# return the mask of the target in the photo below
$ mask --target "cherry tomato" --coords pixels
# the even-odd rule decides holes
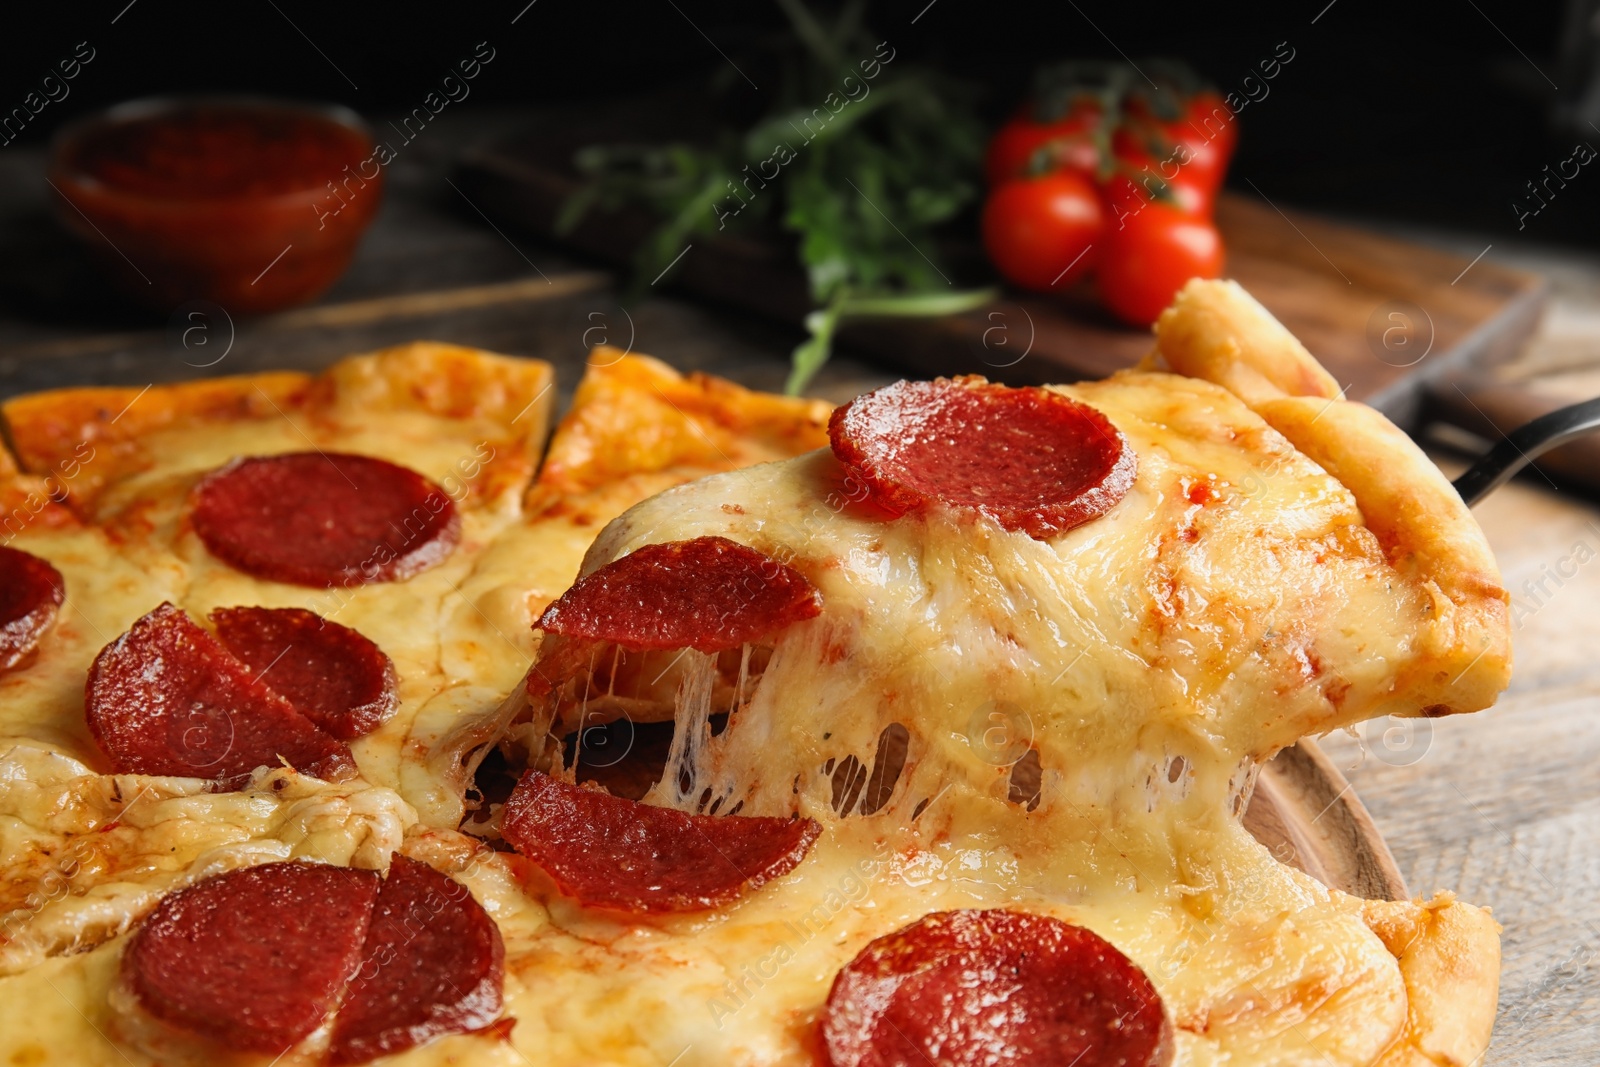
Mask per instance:
[[[1215,278],[1222,273],[1224,253],[1220,235],[1213,224],[1156,201],[1143,207],[1138,213],[1123,219],[1120,230],[1113,222],[1107,229],[1104,251],[1099,260],[1098,277],[1101,300],[1118,318],[1135,326],[1149,326],[1170,303],[1180,288],[1192,277]]]
[[[1227,161],[1218,144],[1184,123],[1168,125],[1166,132],[1171,139],[1172,148],[1167,158],[1169,171],[1175,167],[1179,175],[1188,182],[1202,189],[1210,196],[1221,188],[1226,174]]]
[[[1239,131],[1237,119],[1220,94],[1212,91],[1203,91],[1193,96],[1187,106],[1188,126],[1199,135],[1204,136],[1220,152],[1221,166],[1225,169],[1233,157],[1238,141]]]
[[[1120,157],[1128,150],[1144,154],[1155,160],[1162,177],[1187,182],[1211,196],[1221,187],[1237,141],[1238,127],[1231,111],[1215,92],[1200,92],[1185,103],[1183,115],[1169,121],[1156,118],[1146,101],[1139,99],[1128,101],[1128,122],[1114,136],[1114,152]]]
[[[1023,178],[1004,183],[992,192],[982,214],[983,240],[990,258],[1005,278],[1022,288],[1040,291],[1064,288],[1086,274],[1096,261],[1105,224],[1104,210],[1091,181],[1074,171],[1061,171],[1034,178]]]
[[[1066,116],[1052,122],[1038,122],[1027,109],[1006,122],[995,134],[986,150],[984,168],[986,179],[992,187],[1010,179],[1029,174],[1042,150],[1046,171],[1066,167],[1092,176],[1099,165],[1100,154],[1093,140],[1093,132],[1099,118],[1099,109],[1085,105],[1073,108]]]
[[[1185,169],[1170,162],[1164,164],[1146,151],[1137,137],[1125,130],[1117,130],[1112,141],[1117,171],[1100,186],[1106,204],[1108,223],[1115,226],[1119,220],[1137,212],[1146,203],[1163,202],[1193,216],[1209,218],[1214,206],[1214,190],[1196,183]]]
[[[994,186],[1024,173],[1030,165],[1035,153],[1047,143],[1051,136],[1049,128],[1026,117],[1019,115],[1003,124],[990,141],[985,153],[984,170],[987,183]]]
[[[1094,140],[1093,131],[1094,119],[1082,121],[1081,128],[1068,134],[1059,133],[1047,146],[1052,161],[1056,167],[1079,172],[1092,180],[1099,172],[1101,161],[1101,151]]]
[[[1210,221],[1213,208],[1213,196],[1197,187],[1184,181],[1163,182],[1120,172],[1115,174],[1100,187],[1108,229],[1116,230],[1149,205],[1160,204],[1192,218]]]

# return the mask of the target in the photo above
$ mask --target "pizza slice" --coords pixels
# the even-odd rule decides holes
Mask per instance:
[[[503,811],[502,834],[535,869],[530,881],[558,930],[511,965],[605,1009],[553,1024],[535,1040],[577,1043],[572,1061],[684,1056],[686,1062],[879,1064],[1066,1062],[1090,1048],[1102,1063],[1471,1063],[1486,1046],[1498,975],[1497,929],[1485,912],[1450,899],[1392,904],[1350,899],[1276,863],[1241,827],[1238,817],[1260,764],[1295,739],[1383,714],[1438,715],[1487,707],[1510,671],[1506,597],[1482,534],[1445,479],[1406,437],[1372,410],[1350,403],[1299,344],[1236,285],[1194,282],[1162,320],[1147,368],[1076,386],[1018,390],[970,379],[890,385],[834,414],[831,449],[704,479],[634,506],[600,533],[576,584],[540,617],[545,637],[507,737],[512,760],[529,768]],[[670,725],[671,742],[626,776],[573,743],[595,724]],[[610,1022],[619,1002],[639,1025],[630,1044]],[[571,942],[607,941],[604,966]],[[662,1016],[661,1002],[705,1008]],[[619,911],[636,925],[612,939]]]

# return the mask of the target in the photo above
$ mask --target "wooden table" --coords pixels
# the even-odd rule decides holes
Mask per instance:
[[[1477,509],[1518,602],[1517,671],[1512,689],[1494,710],[1470,717],[1419,723],[1412,738],[1375,736],[1364,746],[1340,735],[1323,742],[1373,813],[1414,893],[1449,887],[1466,900],[1491,906],[1505,927],[1500,1019],[1486,1065],[1590,1067],[1600,1062],[1600,510],[1525,480],[1507,487]],[[0,158],[0,242],[10,253],[0,265],[0,396],[59,384],[148,382],[284,366],[317,367],[349,352],[417,337],[459,341],[552,360],[567,397],[580,372],[585,334],[602,315],[612,340],[688,368],[705,369],[765,390],[779,388],[797,332],[658,296],[620,315],[608,278],[528,240],[496,234],[443,181],[454,151],[477,131],[464,115],[455,129],[432,131],[391,172],[391,194],[351,273],[318,307],[239,327],[232,350],[214,367],[200,368],[217,350],[185,351],[168,327],[113,310],[46,219],[39,157],[13,149]],[[899,376],[890,369],[841,357],[816,382],[818,394],[838,401]]]

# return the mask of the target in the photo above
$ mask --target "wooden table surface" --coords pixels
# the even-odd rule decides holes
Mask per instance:
[[[1497,1033],[1484,1065],[1590,1067],[1600,1063],[1600,509],[1539,483],[1536,475],[1506,487],[1477,509],[1515,598],[1517,668],[1512,687],[1495,709],[1477,715],[1416,724],[1410,736],[1377,727],[1322,742],[1372,812],[1414,893],[1450,888],[1468,901],[1491,906],[1503,926],[1504,968]],[[116,309],[47,219],[39,156],[12,149],[0,162],[0,342],[0,397],[59,384],[146,382],[285,366],[317,367],[351,351],[417,337],[459,341],[552,360],[566,397],[579,374],[586,331],[602,320],[612,342],[765,389],[779,388],[796,331],[658,295],[621,315],[607,278],[519,235],[498,235],[443,181],[462,142],[504,126],[475,127],[464,114],[454,128],[416,146],[391,169],[390,196],[351,273],[315,308],[236,327],[233,346],[218,364],[202,367],[218,350],[185,350],[168,324]],[[892,369],[841,357],[817,380],[817,393],[837,401],[898,376]]]

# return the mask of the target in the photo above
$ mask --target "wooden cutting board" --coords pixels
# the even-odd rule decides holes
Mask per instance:
[[[1426,385],[1443,373],[1481,369],[1509,358],[1537,325],[1548,287],[1542,278],[1481,260],[1477,262],[1352,227],[1278,209],[1262,200],[1227,193],[1218,204],[1217,219],[1228,249],[1228,271],[1296,334],[1346,388],[1348,397],[1376,405],[1400,425],[1415,428]],[[1149,332],[1122,326],[1097,307],[1089,293],[1081,291],[1060,296],[1009,294],[987,308],[943,319],[890,319],[850,324],[841,336],[845,344],[923,375],[967,372],[1022,385],[1101,376],[1132,364],[1150,348]],[[648,101],[546,118],[521,133],[470,151],[463,156],[458,182],[475,205],[498,223],[555,240],[613,266],[623,266],[655,221],[642,211],[591,212],[571,233],[557,238],[553,224],[557,210],[584,180],[571,166],[572,154],[585,144],[609,141],[658,142],[671,137],[678,110]],[[811,304],[792,246],[786,238],[696,237],[660,284],[798,324]],[[957,283],[986,282],[989,276],[976,247],[955,245],[942,250]]]

